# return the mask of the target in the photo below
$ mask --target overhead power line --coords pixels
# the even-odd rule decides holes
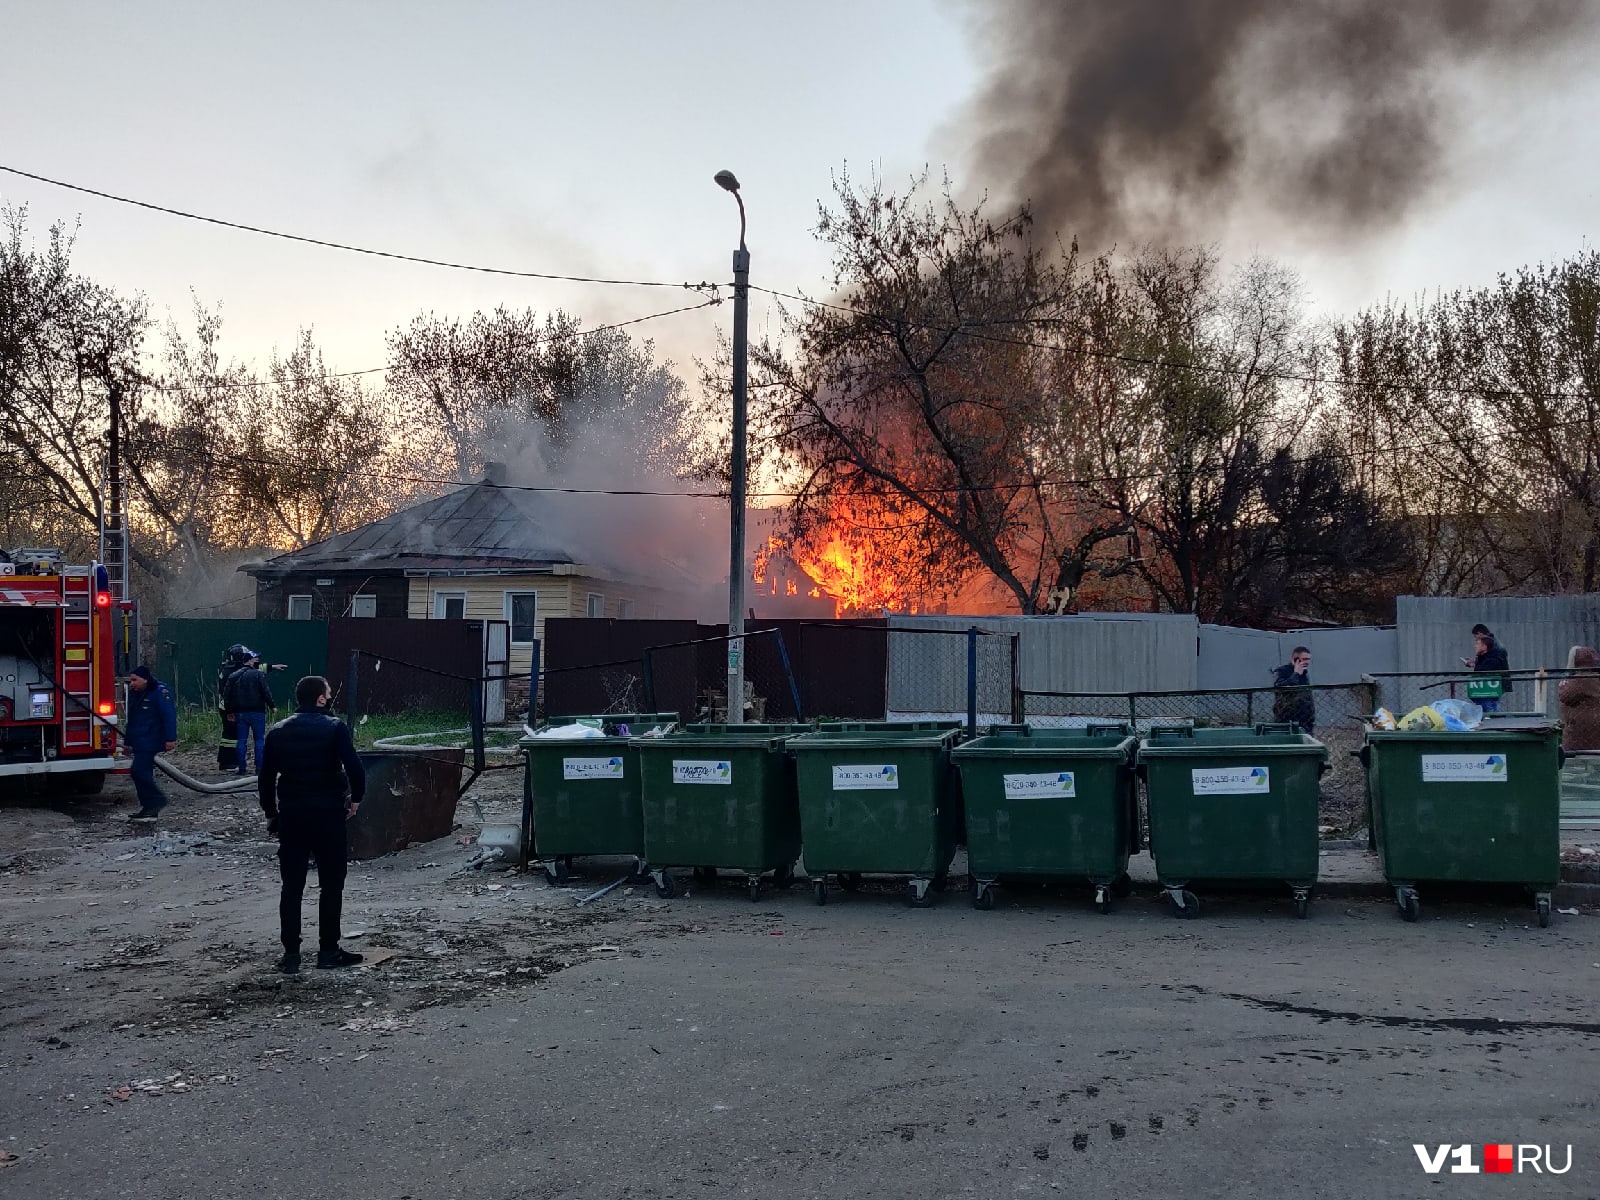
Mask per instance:
[[[986,326],[1056,324],[1055,318],[1011,318],[949,326],[904,319],[901,315],[877,313],[853,306],[752,284],[749,289],[773,297],[938,334],[959,334],[1000,344],[1058,352],[1134,366],[1188,370],[1214,375],[1257,378],[1313,385],[1350,384],[1349,380],[1291,372],[1245,369],[1204,361],[1179,361],[1106,350],[1063,347],[981,332]],[[315,246],[393,260],[501,276],[604,285],[714,291],[722,285],[706,281],[688,282],[590,277],[468,264],[348,244],[246,224],[128,197],[0,164],[0,172],[118,203],[217,226]],[[1553,399],[1587,399],[1586,394],[1566,392],[1519,392],[1452,385],[1364,380],[1361,384],[1381,390],[1501,398],[1514,395]],[[349,376],[377,373],[387,368],[371,368],[339,374]]]
[[[956,495],[977,492],[1022,492],[1047,488],[1090,487],[1101,484],[1146,483],[1170,477],[1169,469],[1152,469],[1147,471],[1068,478],[1040,478],[972,485],[926,486],[908,485],[908,492],[925,495]],[[724,490],[614,489],[540,485],[497,484],[504,490],[528,493],[727,500],[730,494]],[[1360,450],[1327,450],[1318,455],[1289,455],[1287,463],[1302,466],[1319,458],[1372,458],[1401,451],[1401,442],[1393,442]],[[459,481],[363,469],[360,473],[368,477],[419,486],[454,488],[473,485]],[[847,498],[904,499],[905,493],[885,483],[881,490],[844,493]],[[749,491],[750,499],[794,499],[806,493],[792,490]],[[344,475],[347,468],[296,463],[293,470],[323,475]],[[246,456],[227,456],[230,461],[272,467],[284,466],[279,460]],[[1412,451],[1451,444],[1448,438],[1425,442],[1407,440],[1402,447]],[[1195,478],[1211,478],[1223,473],[1221,466],[1195,472]],[[1586,423],[1587,417],[1553,424],[1551,429]]]
[[[1193,371],[1206,374],[1264,379],[1310,385],[1367,387],[1385,391],[1406,391],[1499,399],[1516,396],[1545,399],[1589,399],[1588,393],[1559,391],[1546,392],[1472,387],[1461,385],[1373,380],[1352,380],[1336,376],[1320,376],[1289,372],[1242,368],[1206,361],[1181,361],[1092,348],[1074,348],[982,332],[987,325],[1025,325],[1048,326],[1062,323],[1056,318],[1020,318],[946,325],[908,320],[902,317],[751,284],[750,290],[806,305],[891,324],[899,324],[916,331],[944,335],[959,334],[984,341],[1142,367]]]
[[[178,386],[154,384],[148,385],[150,390],[163,394],[182,394],[240,388],[273,387],[353,377],[388,372],[392,367],[384,366],[316,375],[293,377],[285,380],[269,379],[253,379]],[[532,345],[593,336],[680,314],[717,306],[723,303],[719,297],[696,303],[587,329],[542,334],[532,339]]]
[[[45,184],[115,202],[199,222],[294,242],[381,258],[464,271],[521,278],[603,285],[698,290],[714,289],[716,284],[580,276],[469,264],[359,246],[266,228],[188,211],[116,194],[0,164],[0,171]]]

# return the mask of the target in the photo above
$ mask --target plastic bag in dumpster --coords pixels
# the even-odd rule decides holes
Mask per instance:
[[[1457,731],[1469,731],[1477,728],[1482,722],[1483,712],[1480,706],[1468,700],[1450,698],[1435,701],[1429,706],[1443,719],[1446,730]]]
[[[1451,731],[1462,732],[1477,729],[1482,722],[1483,714],[1481,708],[1472,702],[1453,698],[1439,700],[1412,710],[1399,720],[1398,729],[1405,731]]]
[[[1395,718],[1386,708],[1378,707],[1371,719],[1371,726],[1376,729],[1388,731],[1394,731],[1398,726]]]
[[[1399,720],[1398,728],[1403,731],[1436,731],[1445,729],[1444,718],[1428,704],[1412,710]]]
[[[578,740],[605,737],[601,729],[589,724],[575,723],[570,725],[553,726],[538,730],[532,734],[533,737],[560,740]]]

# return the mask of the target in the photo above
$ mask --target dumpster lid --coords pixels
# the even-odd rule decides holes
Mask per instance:
[[[1325,759],[1329,754],[1326,745],[1313,737],[1286,725],[1258,725],[1254,727],[1232,726],[1197,728],[1191,726],[1153,727],[1139,743],[1137,755],[1140,762],[1150,758],[1231,756],[1242,754],[1253,756],[1288,756],[1315,754]]]
[[[1131,733],[1120,729],[1106,728],[1092,732],[1081,729],[1035,729],[1028,733],[1007,731],[995,732],[960,745],[952,752],[956,758],[979,759],[1034,759],[1038,758],[1109,759],[1128,759],[1137,740]]]
[[[1511,717],[1485,721],[1474,730],[1386,730],[1366,728],[1364,732],[1368,740],[1415,740],[1426,739],[1447,743],[1455,740],[1464,743],[1500,736],[1529,735],[1548,735],[1558,732],[1561,727],[1559,722],[1539,715],[1518,715]]]
[[[941,748],[950,746],[960,734],[961,725],[914,728],[897,728],[881,723],[867,730],[822,728],[790,738],[788,746],[796,750],[821,750],[855,748]]]
[[[629,745],[640,749],[649,748],[681,749],[690,748],[721,750],[755,748],[778,749],[797,734],[812,731],[812,725],[747,724],[740,725],[708,724],[690,725],[679,731],[657,736],[640,735],[629,739]]]

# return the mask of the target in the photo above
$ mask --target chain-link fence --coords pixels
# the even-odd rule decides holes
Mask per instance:
[[[886,716],[893,720],[961,719],[978,729],[1021,719],[1020,662],[1020,634],[1005,632],[992,632],[974,627],[966,630],[918,629],[891,629],[888,633]]]
[[[1176,692],[1083,693],[1023,690],[1021,707],[1026,721],[1037,726],[1077,727],[1098,719],[1127,721],[1143,734],[1153,725],[1193,723],[1197,727],[1244,726],[1289,722],[1305,727],[1329,747],[1331,770],[1321,783],[1321,822],[1339,831],[1352,831],[1364,821],[1364,775],[1355,755],[1363,743],[1363,721],[1376,707],[1377,688],[1372,682],[1362,684]]]

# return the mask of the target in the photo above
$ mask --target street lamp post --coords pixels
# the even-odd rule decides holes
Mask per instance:
[[[732,353],[732,437],[730,503],[730,551],[728,671],[728,721],[742,724],[745,717],[744,603],[745,591],[745,534],[747,474],[747,394],[749,253],[745,244],[746,218],[738,181],[730,170],[717,172],[715,182],[734,196],[740,211],[740,243],[733,256],[734,302]]]

